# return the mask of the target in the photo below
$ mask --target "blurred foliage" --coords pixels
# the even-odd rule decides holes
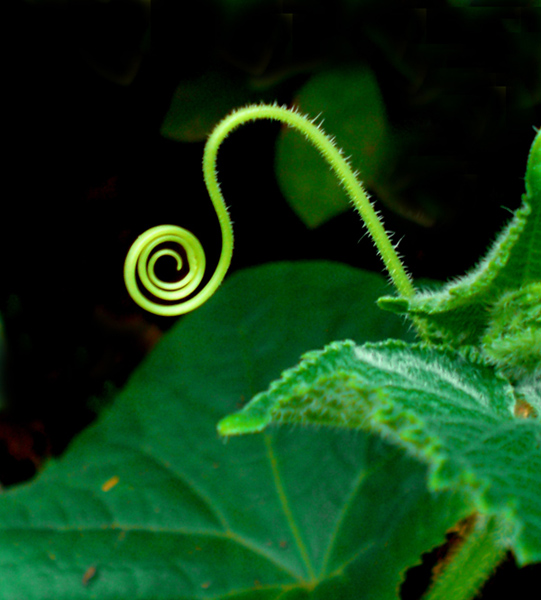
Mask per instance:
[[[178,141],[189,142],[204,141],[218,121],[227,113],[240,106],[253,102],[263,101],[265,96],[250,87],[250,83],[244,77],[240,77],[236,72],[227,71],[223,70],[206,71],[196,78],[182,81],[176,89],[169,109],[162,124],[161,132],[164,137]],[[267,99],[273,98],[267,93]]]
[[[538,122],[541,99],[541,13],[532,2],[513,2],[484,7],[478,2],[463,3],[459,8],[446,1],[431,2],[428,8],[419,8],[413,3],[388,0],[381,2],[337,2],[331,15],[320,2],[207,2],[209,12],[225,20],[206,18],[208,38],[202,29],[193,35],[193,43],[181,42],[184,47],[203,48],[198,65],[190,60],[189,70],[198,74],[196,79],[183,82],[175,89],[162,132],[175,139],[198,139],[234,105],[272,97],[285,103],[299,102],[299,94],[324,72],[332,72],[336,78],[343,68],[361,66],[372,71],[388,115],[388,133],[379,142],[385,149],[385,175],[374,180],[370,165],[361,170],[371,191],[394,212],[426,228],[467,227],[464,215],[471,215],[472,231],[496,200],[507,205],[502,184],[513,199],[520,191],[502,178],[503,166],[524,164],[527,143],[522,144],[522,133]],[[314,227],[346,206],[339,191],[300,181],[294,186],[284,171],[290,168],[300,141],[290,153],[278,154],[278,178],[285,196],[307,225]],[[350,154],[351,142],[342,138],[365,137],[368,118],[347,104],[360,92],[347,78],[335,81],[335,93],[301,107],[308,111],[315,107],[327,120],[327,129]],[[506,216],[493,210],[488,216],[491,228],[496,228]],[[366,90],[362,111],[370,112],[373,83]],[[199,134],[186,133],[186,119]],[[221,88],[214,71],[218,68],[222,78]],[[253,92],[264,87],[264,95]]]
[[[371,70],[363,65],[335,68],[317,73],[306,82],[294,99],[294,104],[303,114],[307,114],[321,122],[323,129],[331,133],[355,169],[361,173],[365,186],[372,187],[375,180],[384,176],[386,164],[391,161],[394,148],[378,84]],[[336,177],[323,163],[318,151],[303,137],[287,128],[282,128],[277,147],[276,166],[277,177],[282,190],[294,210],[309,227],[316,227],[338,214],[350,208],[350,203],[344,190],[338,187]]]

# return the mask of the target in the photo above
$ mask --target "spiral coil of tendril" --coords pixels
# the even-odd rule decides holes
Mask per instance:
[[[205,253],[198,239],[191,233],[185,229],[174,225],[161,225],[148,230],[138,237],[131,247],[126,258],[124,268],[124,276],[127,288],[131,296],[140,306],[153,313],[163,315],[178,315],[193,309],[189,300],[181,304],[160,304],[151,300],[141,292],[140,287],[159,300],[166,302],[179,302],[189,297],[199,286],[203,278],[206,264]],[[177,262],[177,271],[180,272],[187,262],[188,271],[180,281],[168,282],[161,280],[156,274],[156,262],[165,255],[171,257]],[[173,243],[181,247],[185,254],[185,260],[179,251],[168,247],[158,249],[165,243]]]
[[[351,200],[363,219],[395,285],[401,294],[406,297],[413,296],[415,290],[388,236],[367,195],[348,162],[330,138],[310,120],[295,111],[276,105],[250,105],[233,112],[217,125],[207,140],[203,158],[203,173],[206,186],[220,225],[222,237],[222,249],[215,272],[203,288],[194,297],[189,297],[202,280],[205,267],[205,256],[199,241],[188,230],[172,225],[158,226],[142,234],[131,247],[125,262],[124,276],[127,289],[134,300],[143,308],[155,314],[173,316],[186,313],[200,306],[212,296],[224,278],[231,261],[233,246],[233,235],[232,226],[217,177],[216,162],[218,150],[221,144],[230,133],[242,124],[259,119],[277,120],[297,130],[308,138],[328,163],[344,186]],[[152,251],[163,242],[177,242],[184,248],[189,266],[188,276],[178,283],[162,282],[155,274],[154,267],[161,256],[170,256],[176,260],[178,269],[182,269],[183,261],[180,254],[167,248],[158,251],[151,257]],[[182,303],[162,305],[152,301],[139,290],[138,280],[144,288],[158,299],[168,302],[182,301]]]

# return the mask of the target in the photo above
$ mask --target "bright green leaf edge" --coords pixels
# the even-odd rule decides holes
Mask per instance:
[[[537,419],[518,419],[513,413],[516,400],[511,384],[482,361],[472,356],[467,357],[447,348],[393,341],[357,346],[352,342],[333,343],[324,350],[307,354],[299,366],[286,372],[264,392],[258,395],[239,413],[229,416],[218,425],[221,435],[234,435],[261,431],[271,423],[311,424],[373,431],[398,444],[419,460],[430,466],[430,489],[462,491],[469,499],[471,511],[498,517],[510,527],[509,545],[522,565],[541,561],[541,422]]]

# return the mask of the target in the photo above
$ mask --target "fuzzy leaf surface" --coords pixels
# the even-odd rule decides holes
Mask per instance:
[[[486,256],[473,271],[436,292],[420,292],[410,299],[400,298],[382,298],[379,303],[382,308],[408,314],[414,317],[427,338],[436,343],[449,343],[456,347],[469,345],[480,346],[481,337],[491,322],[490,308],[505,292],[518,291],[523,286],[541,282],[541,132],[537,132],[529,156],[526,175],[526,192],[523,196],[523,203],[509,223],[499,235]]]
[[[216,434],[216,423],[274,380],[309,347],[320,347],[338,336],[371,339],[407,335],[403,321],[378,310],[374,302],[387,288],[383,278],[333,263],[285,263],[257,268],[232,276],[209,302],[177,323],[133,376],[112,407],[33,482],[0,494],[0,600],[223,600],[358,600],[394,600],[405,569],[417,562],[422,552],[444,542],[445,531],[464,515],[464,506],[454,494],[426,492],[426,468],[395,447],[369,434],[327,429],[316,431],[273,431],[224,443]]]
[[[536,418],[516,418],[514,414],[516,399],[510,384],[482,362],[466,357],[449,349],[395,341],[357,346],[352,342],[333,343],[324,350],[307,354],[297,368],[288,371],[265,392],[258,395],[244,410],[225,419],[219,426],[223,436],[263,430],[270,422],[321,425],[374,431],[404,448],[413,457],[430,466],[430,487],[435,490],[455,489],[463,492],[471,506],[471,511],[499,516],[511,530],[509,544],[522,564],[541,561],[541,421]]]

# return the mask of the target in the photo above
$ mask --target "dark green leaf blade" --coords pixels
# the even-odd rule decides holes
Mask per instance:
[[[541,561],[541,421],[537,419],[518,419],[513,415],[517,401],[509,382],[473,356],[466,357],[449,349],[390,341],[357,347],[353,342],[333,343],[323,351],[308,354],[297,368],[288,371],[265,392],[260,394],[241,412],[226,418],[220,425],[221,434],[232,435],[262,430],[272,422],[324,425],[372,430],[402,446],[413,456],[430,466],[430,481],[433,490],[459,489],[470,499],[471,511],[495,515],[507,522],[512,532],[510,544],[522,564]]]
[[[307,347],[317,347],[337,337],[371,338],[406,335],[403,322],[376,309],[375,300],[387,287],[382,278],[332,263],[283,264],[259,268],[233,276],[203,308],[179,322],[134,375],[108,412],[73,443],[61,459],[49,465],[37,481],[0,495],[0,600],[75,600],[93,598],[104,600],[204,600],[221,598],[261,600],[357,600],[361,588],[364,599],[393,600],[405,569],[415,563],[422,552],[444,541],[444,532],[464,515],[464,506],[454,494],[428,494],[425,487],[426,468],[393,447],[370,435],[328,430],[291,432],[282,430],[223,443],[216,434],[216,423],[293,364]]]

